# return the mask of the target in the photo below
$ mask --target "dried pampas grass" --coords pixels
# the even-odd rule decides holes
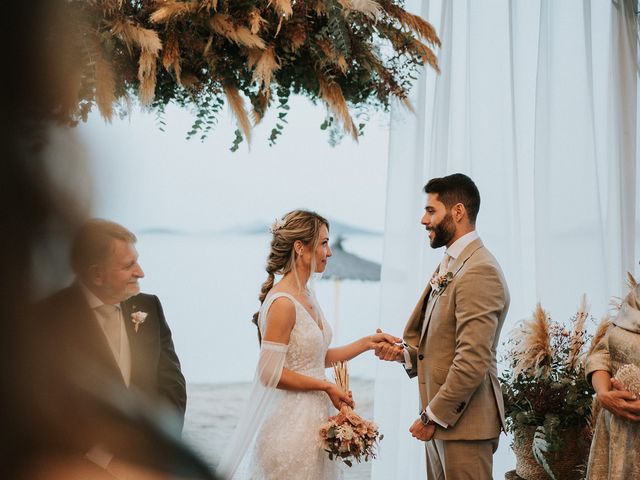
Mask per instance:
[[[358,132],[350,114],[340,86],[335,82],[327,80],[321,73],[318,77],[320,87],[319,92],[320,96],[343,124],[345,130],[351,135],[354,140],[358,141]]]
[[[295,23],[286,26],[283,35],[285,39],[289,42],[289,47],[294,54],[299,48],[303,46],[307,38],[306,30],[304,24],[300,23]]]
[[[263,25],[267,24],[267,21],[261,17],[259,10],[253,7],[249,14],[249,19],[250,29],[251,33],[255,35],[259,33]]]
[[[381,0],[381,6],[386,13],[397,20],[401,25],[409,29],[419,35],[429,43],[436,46],[441,46],[440,40],[433,26],[419,16],[409,13],[399,6],[393,4],[387,0]]]
[[[514,376],[516,376],[521,372],[529,372],[541,378],[546,378],[549,376],[553,359],[553,351],[551,347],[550,322],[547,314],[540,304],[537,304],[533,317],[522,322],[521,329],[513,332],[512,337],[515,343],[513,351],[514,357]]]
[[[435,71],[439,73],[440,71],[437,58],[435,54],[429,47],[418,40],[412,37],[411,42],[411,46],[420,56],[422,60],[430,65]]]
[[[110,122],[113,115],[113,105],[115,101],[115,77],[112,65],[98,52],[95,58],[95,73],[96,103],[101,115],[106,121]]]
[[[571,335],[569,351],[567,359],[567,366],[568,370],[574,370],[580,364],[582,359],[580,353],[585,342],[585,330],[586,320],[589,314],[589,309],[585,293],[583,295],[575,317],[575,323],[573,331]]]
[[[606,334],[610,327],[613,325],[609,316],[610,315],[605,315],[602,319],[595,333],[589,350],[587,356],[591,355],[594,351],[596,347]]]
[[[120,38],[131,52],[135,48],[152,53],[158,54],[162,47],[162,44],[157,32],[150,29],[146,29],[135,24],[129,20],[119,19],[114,22],[111,29],[112,33]]]
[[[236,86],[226,85],[223,88],[230,107],[238,122],[240,128],[249,144],[251,140],[251,128],[248,116],[244,106],[244,102]]]
[[[199,4],[195,1],[185,2],[179,2],[171,1],[169,2],[164,2],[160,8],[159,8],[150,15],[151,22],[159,24],[165,23],[185,15],[196,12],[199,8]]]
[[[277,12],[279,16],[286,18],[290,17],[293,13],[292,5],[291,4],[291,0],[270,0],[269,5]]]
[[[272,46],[263,51],[259,51],[260,53],[259,57],[255,63],[255,68],[253,74],[253,80],[261,81],[261,90],[267,90],[270,88],[271,82],[274,72],[278,70],[280,66],[275,53],[275,50]],[[250,67],[253,66],[251,60],[249,62]]]
[[[173,69],[178,84],[182,85],[181,77],[180,51],[178,41],[175,35],[168,35],[163,51],[162,60],[162,64],[166,71]]]
[[[229,15],[220,13],[213,16],[209,21],[210,28],[216,33],[239,45],[245,46],[249,48],[254,48],[265,49],[265,43],[260,37],[254,34],[247,28],[243,26],[236,26]]]
[[[155,92],[157,65],[157,55],[155,55],[150,52],[143,50],[140,55],[139,61],[138,78],[140,82],[139,91],[139,99],[143,105],[149,105],[153,100]]]
[[[117,20],[112,27],[112,32],[120,37],[130,51],[135,47],[140,49],[138,76],[140,82],[139,91],[139,97],[142,104],[146,105],[150,104],[154,97],[156,81],[157,61],[162,45],[157,32],[153,30],[143,28],[128,20]]]
[[[201,0],[200,9],[201,10],[206,10],[208,13],[212,10],[217,12],[218,0]]]
[[[638,290],[637,292],[638,282],[629,271],[627,274],[627,285],[630,291],[626,298],[625,297],[625,302],[629,304],[633,308],[640,311],[640,298],[638,298]]]
[[[252,111],[252,118],[255,125],[259,124],[262,120],[267,109],[269,104],[271,93],[271,89],[262,89],[259,93],[255,102],[254,103],[254,107]]]
[[[371,19],[375,21],[380,16],[381,12],[381,7],[376,1],[372,0],[352,0],[344,2],[347,4],[345,8],[348,10],[360,12]]]

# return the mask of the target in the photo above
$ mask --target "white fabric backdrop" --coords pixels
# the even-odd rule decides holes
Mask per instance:
[[[632,1],[492,1],[408,0],[407,7],[435,24],[443,43],[439,56],[442,74],[426,73],[411,93],[416,116],[399,108],[392,110],[380,325],[386,330],[399,335],[432,270],[440,260],[443,251],[431,251],[420,221],[425,199],[421,189],[429,178],[460,171],[474,178],[483,197],[477,227],[482,238],[501,263],[511,289],[512,303],[502,337],[521,319],[529,315],[538,300],[558,319],[571,317],[582,293],[587,293],[595,317],[606,313],[610,296],[622,294],[624,273],[636,269],[640,254],[636,205],[639,180],[636,168],[636,36]],[[422,444],[409,437],[408,428],[417,416],[417,385],[406,376],[399,365],[379,363],[376,376],[375,417],[385,435],[380,457],[373,465],[373,479],[424,479],[424,454]],[[504,436],[496,458],[495,479],[515,465]]]

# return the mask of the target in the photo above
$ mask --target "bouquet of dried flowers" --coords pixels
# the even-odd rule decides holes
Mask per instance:
[[[223,105],[227,103],[238,121],[235,146],[244,138],[250,139],[251,125],[259,123],[271,105],[275,105],[279,113],[269,141],[273,143],[282,132],[289,108],[288,100],[291,93],[326,103],[329,113],[321,129],[349,133],[355,139],[362,134],[368,109],[387,110],[392,97],[409,106],[408,91],[423,65],[428,64],[438,70],[437,59],[432,49],[441,44],[434,28],[420,17],[404,10],[402,0],[187,0],[69,0],[66,4],[70,28],[63,29],[76,59],[59,59],[69,64],[68,89],[55,113],[64,120],[75,122],[86,117],[95,105],[108,120],[115,113],[126,114],[130,97],[137,97],[141,103],[157,113],[162,128],[162,116],[167,105],[172,103],[192,110],[197,116],[188,135],[204,138],[214,126]]]
[[[338,415],[330,417],[326,423],[321,426],[320,435],[324,450],[328,453],[331,460],[342,461],[351,468],[354,459],[359,463],[364,459],[365,461],[376,458],[376,447],[379,441],[383,439],[383,435],[379,433],[377,425],[373,422],[362,418],[349,407],[344,405]],[[349,392],[349,377],[346,362],[337,362],[334,366],[336,384],[346,392]]]
[[[591,336],[587,334],[585,325],[589,312],[584,295],[579,308],[570,321],[572,328],[552,320],[545,310],[538,304],[532,318],[523,321],[512,333],[507,343],[509,350],[506,356],[509,366],[500,379],[505,407],[507,430],[515,434],[524,427],[536,427],[532,446],[534,457],[550,477],[554,478],[548,460],[549,455],[565,447],[560,432],[571,427],[582,434],[581,438],[572,438],[571,443],[580,442],[588,444],[591,434],[592,387],[585,378],[585,358]]]

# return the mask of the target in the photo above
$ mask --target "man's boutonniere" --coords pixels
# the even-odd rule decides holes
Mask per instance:
[[[448,271],[445,275],[434,275],[430,281],[433,293],[439,293],[445,289],[448,284],[452,281],[453,277],[453,272]]]
[[[134,329],[136,333],[137,333],[140,326],[146,319],[148,315],[148,313],[141,311],[136,311],[131,314],[131,319],[134,324]]]

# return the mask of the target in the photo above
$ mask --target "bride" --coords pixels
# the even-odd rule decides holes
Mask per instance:
[[[331,254],[328,221],[314,212],[294,210],[272,225],[272,240],[266,268],[268,277],[261,287],[260,297],[261,307],[252,320],[257,326],[260,345],[260,354],[253,388],[249,401],[218,469],[224,479],[240,478],[284,480],[333,480],[341,476],[336,462],[329,460],[320,443],[319,428],[329,417],[329,402],[338,410],[343,404],[354,405],[350,394],[343,391],[325,378],[325,369],[334,362],[349,360],[383,342],[395,343],[402,340],[380,332],[341,347],[330,348],[331,330],[308,284],[312,272],[322,273]],[[251,455],[243,460],[253,441]],[[282,275],[281,280],[274,284],[276,275]]]

